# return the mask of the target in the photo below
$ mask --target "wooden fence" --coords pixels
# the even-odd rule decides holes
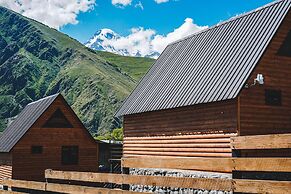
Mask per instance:
[[[277,193],[279,194],[290,193],[291,187],[291,181],[265,180],[240,179],[196,178],[136,175],[122,174],[99,173],[71,172],[58,171],[50,170],[46,170],[45,175],[48,180],[54,179],[61,180],[78,181],[106,183],[112,183],[124,185],[136,185],[141,185],[156,186],[178,188],[190,188],[212,190],[217,190],[250,193]],[[204,158],[200,157],[194,158],[180,158],[146,157],[144,158],[122,158],[122,165],[124,169],[133,168],[158,168],[182,170],[196,170],[201,171],[224,172],[230,173],[235,171],[254,172],[260,172],[291,173],[291,157],[269,157],[243,158],[239,157],[225,158]],[[15,180],[6,179],[0,183],[10,188],[20,188],[65,193],[98,193],[102,194],[113,193],[142,193],[125,190],[109,189],[74,185]],[[291,134],[283,134],[281,135],[265,135],[257,136],[235,137],[231,138],[231,144],[233,151],[244,149],[244,150],[265,149],[287,149],[291,148]]]

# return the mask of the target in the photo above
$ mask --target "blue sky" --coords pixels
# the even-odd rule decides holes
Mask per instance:
[[[136,27],[142,27],[146,29],[153,29],[159,34],[166,34],[181,26],[186,18],[192,18],[197,25],[202,26],[212,26],[219,22],[227,19],[238,14],[246,12],[257,8],[273,1],[270,0],[211,0],[207,1],[189,0],[176,0],[158,4],[153,0],[143,0],[137,1],[133,0],[130,5],[120,8],[120,6],[114,6],[110,0],[97,0],[93,10],[82,12],[77,15],[78,24],[68,24],[60,28],[61,31],[73,37],[83,43],[89,39],[98,29],[105,28],[109,28],[124,36],[130,34],[130,29]],[[141,1],[144,9],[134,6]]]
[[[116,33],[118,38],[110,40],[106,39],[102,42],[102,48],[107,48],[110,50],[102,49],[104,50],[121,54],[125,51],[126,55],[135,56],[157,57],[168,44],[172,42],[228,19],[232,17],[252,10],[272,2],[272,0],[183,0],[0,0],[0,5],[13,10],[23,15],[34,19],[71,36],[82,43],[84,43],[92,37],[97,30],[105,28],[111,29]],[[93,48],[96,38],[90,41],[86,46]]]

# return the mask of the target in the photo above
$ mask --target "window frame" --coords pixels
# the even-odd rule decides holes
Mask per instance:
[[[39,155],[43,153],[43,146],[39,145],[32,145],[31,148],[31,154],[35,155]]]
[[[64,165],[78,165],[79,163],[79,146],[77,145],[65,145],[61,147],[61,164]]]
[[[272,106],[282,106],[282,91],[278,89],[265,89],[265,94],[264,92],[265,98],[265,105]],[[275,99],[277,98],[277,100],[273,100]]]

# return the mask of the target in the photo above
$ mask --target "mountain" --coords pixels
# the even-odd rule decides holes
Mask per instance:
[[[129,94],[143,75],[154,61],[153,59],[121,56],[110,53],[93,51],[70,37],[56,30],[0,6],[0,131],[4,129],[9,122],[29,103],[45,96],[61,92],[85,125],[91,133],[102,134],[121,126],[121,122],[118,118],[114,118],[113,115],[122,102]]]
[[[110,40],[116,40],[120,38],[120,36],[116,33],[110,29],[100,29],[102,30],[98,30],[90,40],[86,43],[85,42],[85,46],[95,50],[102,51],[106,51],[119,54],[118,53],[118,50],[116,50],[111,46],[107,44],[107,41]]]
[[[124,56],[129,56],[142,57],[139,51],[130,51],[124,48],[121,49],[114,46],[114,42],[121,40],[122,38],[120,35],[113,31],[114,30],[103,28],[105,29],[98,30],[93,36],[93,37],[88,40],[85,44],[85,46],[94,50],[101,51],[105,51],[117,54]],[[157,52],[154,52],[150,54],[143,57],[152,58],[156,58],[161,54]]]

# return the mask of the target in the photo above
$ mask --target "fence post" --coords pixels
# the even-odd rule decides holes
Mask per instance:
[[[122,184],[122,190],[129,190],[130,189],[130,185],[128,184]],[[129,174],[129,168],[126,168],[122,167],[122,174]]]

